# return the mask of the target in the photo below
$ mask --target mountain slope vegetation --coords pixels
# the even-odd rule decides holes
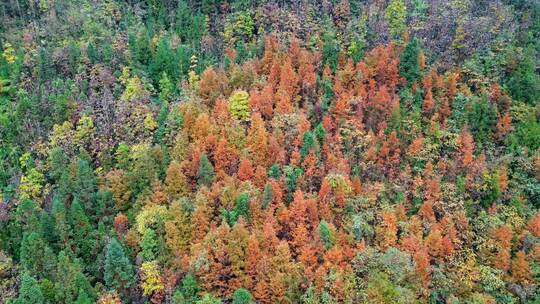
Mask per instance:
[[[259,0],[127,0],[6,0],[0,7],[0,281],[0,303],[34,304],[47,303],[189,303],[194,304],[227,303],[539,303],[540,297],[540,4],[533,0],[468,1],[404,0],[364,1],[355,0],[291,1]]]

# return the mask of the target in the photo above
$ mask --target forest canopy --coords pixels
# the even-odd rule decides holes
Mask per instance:
[[[3,0],[0,11],[0,303],[21,304],[69,303],[84,304],[148,303],[197,304],[303,303],[310,304],[351,303],[540,303],[540,4],[537,0],[449,1],[423,0],[316,0],[296,1],[258,0],[103,0]]]

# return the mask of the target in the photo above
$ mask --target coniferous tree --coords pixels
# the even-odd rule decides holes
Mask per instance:
[[[312,132],[305,132],[303,138],[303,144],[302,148],[300,152],[303,160],[304,159],[305,159],[311,150],[315,148],[315,137]]]
[[[241,193],[236,200],[236,207],[235,209],[237,217],[243,217],[245,221],[249,220],[249,194],[245,193]]]
[[[193,51],[186,45],[181,45],[177,47],[175,55],[175,71],[178,71],[180,79],[188,74],[190,66],[191,52]]]
[[[166,76],[167,75],[175,75],[173,68],[174,55],[169,44],[168,39],[162,38],[159,43],[155,54],[149,66],[150,71],[152,79],[158,88],[164,72]]]
[[[249,220],[249,194],[247,193],[241,193],[237,198],[235,202],[235,209],[232,211],[228,211],[225,213],[225,217],[228,223],[231,228],[237,222],[240,217],[244,217],[244,220]]]
[[[51,78],[52,68],[51,56],[46,48],[40,46],[38,54],[39,55],[38,68],[38,74],[41,81],[44,82]]]
[[[253,178],[254,174],[252,165],[250,160],[246,158],[242,159],[239,165],[238,173],[237,175],[240,180],[243,181],[251,180]]]
[[[68,164],[68,160],[64,152],[61,148],[57,147],[53,148],[50,154],[49,161],[51,165],[50,176],[56,180],[59,180],[65,169]]]
[[[36,232],[32,232],[30,233],[25,233],[21,242],[20,255],[20,262],[23,269],[33,276],[46,278],[52,276],[55,265],[55,259],[52,251],[43,239],[41,235]]]
[[[530,267],[528,262],[523,251],[518,251],[515,257],[512,262],[510,271],[512,275],[512,279],[518,284],[527,285],[532,279]]]
[[[142,66],[147,66],[149,61],[152,53],[150,43],[151,45],[149,34],[147,28],[143,27],[142,29],[135,38],[134,45],[136,52],[134,53],[135,57]]]
[[[77,300],[76,298],[75,304],[92,304],[94,303],[90,297],[87,294],[84,289],[80,289],[78,295]]]
[[[220,299],[216,298],[210,294],[208,293],[206,293],[201,299],[195,302],[195,304],[221,304],[222,302]]]
[[[44,298],[37,281],[26,272],[22,276],[21,281],[21,285],[18,298],[13,303],[20,304],[40,304],[45,303]]]
[[[287,201],[289,202],[293,199],[293,194],[296,190],[298,177],[302,174],[301,169],[292,167],[293,166],[286,166],[283,171],[284,171],[285,183],[287,190]]]
[[[487,142],[491,142],[492,137],[495,130],[495,126],[497,121],[497,117],[496,110],[492,104],[487,101],[487,98],[483,98],[472,105],[472,110],[469,114],[468,124],[473,135],[477,145],[481,147],[481,145]]]
[[[88,160],[83,158],[79,158],[76,163],[76,174],[74,182],[74,196],[78,198],[85,210],[89,212],[95,209],[94,207],[95,195],[97,188],[95,176],[92,168]]]
[[[58,243],[58,237],[56,229],[55,224],[54,218],[47,212],[42,212],[40,218],[41,230],[43,233],[43,237],[44,239],[51,248],[55,249]]]
[[[182,280],[180,288],[176,291],[173,297],[173,303],[177,304],[190,303],[195,303],[199,299],[198,294],[200,289],[199,288],[196,280],[194,276],[189,272]]]
[[[281,174],[279,165],[277,164],[273,164],[268,171],[268,176],[271,178],[276,179],[276,180],[280,178]]]
[[[55,195],[53,199],[52,212],[52,217],[54,218],[55,228],[55,233],[58,238],[58,242],[57,247],[61,249],[65,248],[70,242],[70,239],[72,232],[70,228],[68,220],[68,216],[65,209],[65,205],[59,195]]]
[[[335,33],[331,30],[324,33],[323,38],[323,45],[322,56],[323,56],[322,60],[324,65],[328,65],[333,72],[337,69],[338,62],[339,46],[336,40]]]
[[[61,251],[58,256],[57,273],[55,283],[55,291],[56,289],[55,300],[59,303],[72,303],[78,300],[81,296],[81,292],[85,294],[82,297],[90,298],[89,294],[93,294],[93,291],[89,281],[83,273],[83,271],[77,259],[72,259],[66,251]]]
[[[111,238],[107,247],[104,270],[104,278],[106,287],[112,290],[115,290],[123,294],[127,294],[128,290],[134,283],[134,274],[133,267],[128,257],[124,254],[124,250],[116,238]]]
[[[253,303],[253,298],[249,291],[243,288],[240,288],[234,292],[232,302],[234,304],[249,304]]]
[[[419,58],[421,50],[419,42],[416,38],[412,38],[407,44],[401,54],[399,68],[399,72],[401,76],[405,78],[410,85],[416,81],[420,80],[421,74],[419,62]]]
[[[92,260],[92,254],[95,248],[95,242],[93,234],[93,228],[88,217],[87,218],[86,213],[76,197],[71,204],[70,213],[70,220],[72,229],[72,233],[74,244],[76,247],[76,252],[86,263],[90,263]]]
[[[206,154],[203,154],[200,158],[198,170],[197,175],[199,185],[202,185],[209,186],[213,183],[215,175],[214,170],[214,169],[208,158]]]
[[[333,238],[332,233],[327,222],[323,220],[324,221],[321,221],[318,228],[321,241],[327,250],[331,248],[333,246],[334,242]]]
[[[526,50],[522,60],[518,65],[518,66],[513,72],[508,82],[508,86],[509,92],[515,99],[526,102],[533,105],[540,101],[540,75],[537,73],[537,69],[535,65],[535,51],[532,47]]]

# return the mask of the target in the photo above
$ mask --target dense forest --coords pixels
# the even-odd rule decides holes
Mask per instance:
[[[0,0],[0,303],[21,304],[64,303],[90,304],[151,303],[197,304],[302,303],[410,303],[451,304],[540,303],[540,2],[536,0],[199,0]]]

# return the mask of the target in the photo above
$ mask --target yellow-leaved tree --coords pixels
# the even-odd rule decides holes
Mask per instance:
[[[232,117],[240,121],[250,121],[250,114],[249,95],[246,91],[240,90],[236,90],[229,98],[229,111]]]
[[[147,296],[153,295],[159,293],[163,291],[165,287],[162,279],[160,274],[158,265],[156,261],[152,261],[150,262],[146,262],[141,265],[141,270],[143,279],[141,283],[141,286],[143,290],[144,295]]]

